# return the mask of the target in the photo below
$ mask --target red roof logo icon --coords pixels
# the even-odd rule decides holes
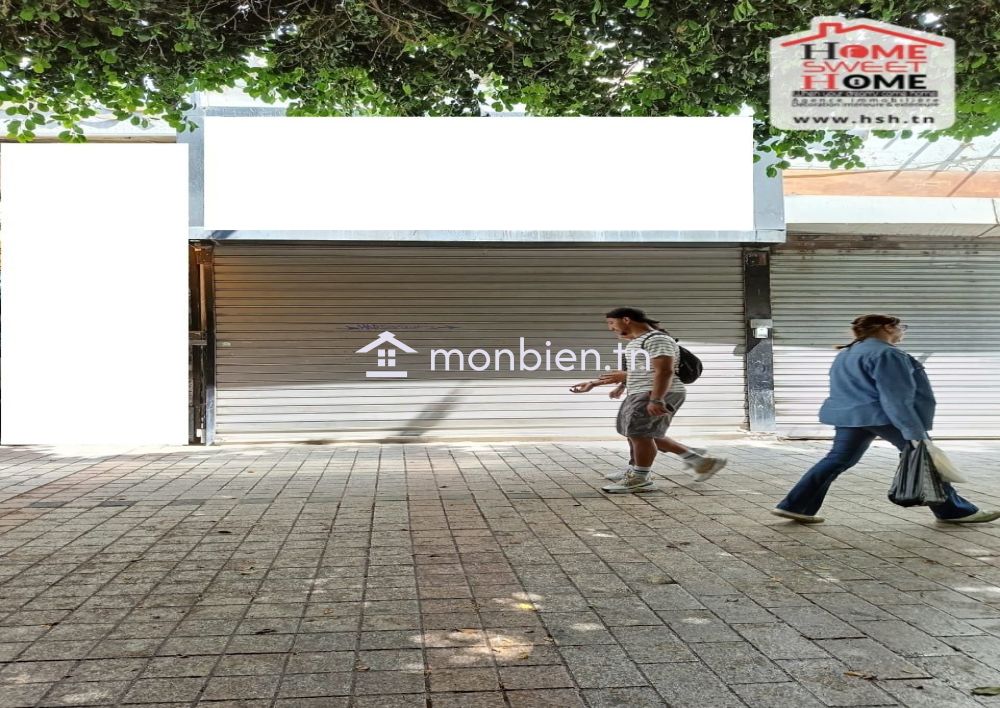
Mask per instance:
[[[893,30],[870,24],[858,24],[847,26],[842,21],[820,22],[816,34],[787,41],[780,44],[781,47],[787,47],[818,40],[827,39],[832,35],[844,35],[857,31],[865,30],[885,35],[933,46],[944,47],[944,42],[933,40],[918,35]]]

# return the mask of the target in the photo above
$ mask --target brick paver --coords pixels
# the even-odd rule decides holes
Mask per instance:
[[[707,484],[692,483],[676,461],[659,460],[659,492],[608,497],[600,492],[604,474],[621,464],[622,444],[513,444],[277,446],[100,451],[0,448],[0,708],[47,706],[231,706],[271,708],[398,706],[591,706],[995,706],[1000,699],[972,696],[972,688],[1000,683],[1000,525],[955,527],[936,524],[927,509],[898,509],[884,499],[896,453],[883,445],[835,485],[823,510],[827,523],[808,527],[787,523],[767,513],[826,444],[743,439],[707,442],[731,457],[730,467]],[[947,443],[947,448],[971,479],[960,491],[984,507],[1000,506],[999,442]]]

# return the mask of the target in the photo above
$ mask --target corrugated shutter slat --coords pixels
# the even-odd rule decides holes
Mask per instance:
[[[834,345],[851,340],[849,321],[861,314],[879,312],[901,316],[910,327],[902,347],[925,363],[938,403],[934,434],[940,436],[1000,437],[1000,325],[1000,250],[996,244],[970,245],[935,244],[927,249],[802,250],[790,244],[776,250],[772,263],[772,292],[775,327],[775,383],[776,415],[779,432],[791,436],[830,436],[831,429],[816,422],[818,410],[828,391],[827,371],[835,355]]]
[[[607,388],[582,395],[569,394],[568,385],[593,376],[592,372],[535,371],[429,371],[430,348],[517,350],[519,336],[533,349],[568,350],[596,349],[609,364],[617,341],[605,328],[602,314],[611,307],[627,304],[645,307],[705,361],[705,377],[690,388],[688,401],[675,423],[675,431],[737,431],[744,425],[742,266],[739,248],[578,248],[368,247],[333,244],[281,244],[221,243],[216,247],[217,379],[217,437],[218,441],[414,439],[556,439],[613,437],[617,402],[607,399]],[[367,380],[364,372],[375,368],[375,352],[354,353],[387,329],[419,353],[397,355],[407,379]]]

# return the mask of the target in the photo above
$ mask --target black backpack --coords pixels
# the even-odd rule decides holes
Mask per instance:
[[[676,375],[684,384],[691,384],[698,380],[702,374],[703,370],[703,365],[700,359],[689,350],[679,344],[679,340],[675,339],[678,343],[679,353],[679,360]],[[643,340],[641,348],[646,349],[646,341],[653,335],[649,335]],[[670,336],[668,332],[659,332],[659,334],[665,334]]]

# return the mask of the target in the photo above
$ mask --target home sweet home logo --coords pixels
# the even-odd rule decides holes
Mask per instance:
[[[954,41],[941,36],[862,18],[850,20],[836,17],[813,18],[811,29],[774,39],[770,42],[770,104],[772,125],[785,130],[840,130],[863,129],[894,130],[941,130],[954,124]]]

